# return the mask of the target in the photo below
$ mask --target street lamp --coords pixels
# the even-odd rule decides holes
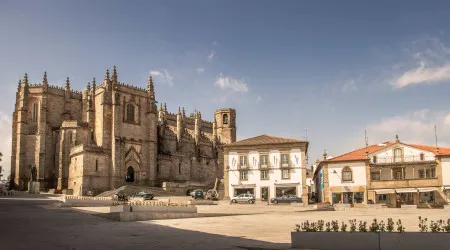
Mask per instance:
[[[3,169],[1,165],[0,168],[0,180],[2,180],[3,174],[2,175]],[[3,154],[0,152],[0,163],[2,160]]]

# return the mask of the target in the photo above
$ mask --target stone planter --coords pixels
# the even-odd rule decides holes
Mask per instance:
[[[417,209],[417,205],[401,205],[401,209]]]
[[[417,250],[429,249],[430,250],[440,250],[449,249],[450,243],[450,233],[433,233],[427,232],[423,233],[417,232],[408,232],[404,233],[380,233],[380,250],[396,250],[400,249]]]
[[[291,248],[310,249],[342,250],[379,250],[378,240],[378,233],[363,233],[357,232],[353,233],[345,232],[291,232]]]
[[[396,250],[400,249],[417,250],[429,249],[436,250],[441,250],[448,249],[450,244],[450,233],[429,233],[411,232],[399,233],[395,232],[391,233],[376,233],[366,232],[368,233],[356,232],[352,233],[346,232],[291,232],[291,240],[292,248],[312,249],[343,250],[358,250],[362,249],[367,250]]]

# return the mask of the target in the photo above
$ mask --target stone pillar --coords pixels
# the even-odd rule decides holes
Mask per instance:
[[[224,200],[228,200],[230,199],[229,194],[230,189],[229,184],[229,167],[228,150],[224,149],[223,154],[224,159],[223,160],[224,178]]]

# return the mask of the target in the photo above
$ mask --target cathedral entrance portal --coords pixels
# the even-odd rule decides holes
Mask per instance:
[[[128,183],[133,183],[135,181],[134,170],[130,165],[127,170],[126,181]]]

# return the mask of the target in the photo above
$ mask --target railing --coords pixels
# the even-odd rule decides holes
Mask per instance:
[[[259,164],[259,168],[262,169],[269,169],[270,168],[270,164],[269,163],[265,163],[263,164]]]
[[[289,163],[280,163],[280,168],[287,169],[285,168],[290,168],[293,166]]]
[[[406,155],[408,156],[398,157],[377,157],[376,159],[372,158],[371,161],[372,164],[388,164],[395,163],[393,164],[401,163],[418,162],[435,161],[435,156],[429,156],[421,155],[423,156],[417,155]]]
[[[238,164],[238,168],[239,170],[242,169],[249,169],[249,164],[247,163],[249,162],[245,163],[241,165],[241,163]]]

